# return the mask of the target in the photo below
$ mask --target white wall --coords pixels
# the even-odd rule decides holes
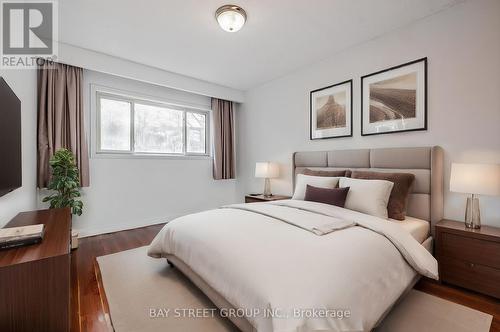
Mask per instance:
[[[262,191],[263,183],[253,178],[255,161],[270,160],[280,162],[283,174],[281,178],[272,182],[275,193],[290,194],[292,190],[291,159],[293,151],[385,147],[441,145],[445,151],[445,185],[447,189],[451,162],[471,162],[500,163],[500,0],[478,0],[466,2],[404,28],[337,54],[323,61],[249,91],[246,95],[246,101],[238,115],[240,155],[238,166],[239,175],[238,186],[239,193]],[[429,62],[428,86],[429,90],[429,131],[364,137],[360,137],[360,76],[426,56]],[[309,91],[343,81],[354,78],[354,137],[314,141],[309,141]],[[465,195],[446,192],[445,200],[445,217],[463,220]],[[482,202],[483,222],[500,226],[500,197],[483,197]]]
[[[0,197],[0,227],[4,226],[11,218],[21,211],[35,210],[37,206],[36,181],[36,135],[37,131],[36,120],[36,72],[33,70],[0,70],[0,76],[2,76],[21,101],[22,150],[22,187],[4,196]],[[0,162],[8,162],[10,161],[2,159]]]
[[[244,93],[240,90],[228,87],[160,69],[109,55],[82,48],[64,43],[58,43],[58,62],[64,63],[96,71],[134,80],[198,94],[238,102],[244,102]]]
[[[74,217],[74,228],[78,229],[83,236],[164,222],[180,215],[199,211],[234,202],[236,190],[236,180],[214,181],[212,177],[212,163],[210,158],[200,159],[141,159],[96,157],[91,154],[90,165],[90,187],[83,190],[84,214],[80,217]],[[91,105],[91,84],[95,84],[163,99],[190,103],[210,108],[210,98],[198,95],[91,71],[84,70],[84,104],[88,119],[86,128],[90,129]]]

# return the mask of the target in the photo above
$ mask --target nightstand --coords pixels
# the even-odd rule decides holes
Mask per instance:
[[[264,202],[274,201],[281,200],[289,199],[291,198],[290,196],[278,195],[273,195],[270,197],[264,197],[264,195],[260,194],[262,195],[246,195],[245,198],[245,203]]]
[[[436,226],[436,257],[438,261],[440,278],[441,281],[459,286],[498,298],[500,298],[500,228],[487,226],[483,226],[479,229],[471,229],[465,228],[464,222],[460,222],[448,220],[442,220]]]

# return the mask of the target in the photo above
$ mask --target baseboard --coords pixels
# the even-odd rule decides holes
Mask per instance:
[[[135,223],[112,225],[105,227],[94,229],[81,229],[75,228],[79,233],[79,238],[83,238],[88,237],[105,234],[128,230],[150,226],[165,223],[176,218],[182,216],[180,215],[176,216],[172,216],[161,218],[145,221]]]

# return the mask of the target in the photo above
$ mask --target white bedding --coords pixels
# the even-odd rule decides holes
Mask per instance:
[[[232,305],[257,314],[245,317],[259,331],[309,331],[314,330],[347,331],[369,331],[409,286],[417,274],[415,268],[431,277],[437,278],[437,262],[421,245],[399,226],[368,215],[320,203],[299,201],[280,201],[278,205],[287,205],[295,209],[350,219],[364,226],[351,227],[320,236],[280,220],[250,211],[234,208],[217,209],[182,217],[168,223],[152,242],[148,254],[153,257],[175,256],[184,262]],[[302,310],[311,313],[310,309],[321,310],[330,317],[309,317]],[[334,310],[348,310],[350,315],[341,319],[331,317]],[[266,309],[272,309],[275,317],[263,314]]]
[[[400,220],[388,219],[392,222],[401,226],[415,238],[419,243],[423,243],[430,235],[430,224],[428,221],[416,218],[410,216],[406,216],[405,220],[401,221]]]
[[[335,231],[354,226],[355,221],[341,218],[336,218],[328,215],[316,213],[310,213],[310,211],[301,210],[296,208],[292,209],[288,206],[283,206],[275,204],[237,204],[225,206],[225,208],[231,208],[245,210],[261,214],[270,217],[311,232],[317,235],[325,235]]]

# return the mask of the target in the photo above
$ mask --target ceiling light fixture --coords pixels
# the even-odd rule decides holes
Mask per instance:
[[[245,23],[247,18],[246,12],[240,7],[235,5],[225,5],[219,8],[218,8],[215,14],[216,19],[222,29],[228,32],[235,32],[241,29]]]

